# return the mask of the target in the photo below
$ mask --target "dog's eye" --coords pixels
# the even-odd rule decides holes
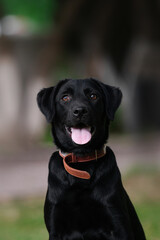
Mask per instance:
[[[95,94],[91,94],[90,97],[91,100],[96,100],[97,99],[97,95]]]
[[[66,95],[65,94],[62,98],[63,101],[66,102],[70,101],[70,96]]]

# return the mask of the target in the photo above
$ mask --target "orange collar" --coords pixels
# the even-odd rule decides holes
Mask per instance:
[[[81,157],[78,157],[76,156],[72,153],[66,154],[68,155],[61,153],[63,152],[59,151],[59,155],[63,158],[63,162],[65,170],[71,175],[76,177],[78,178],[85,179],[89,179],[91,178],[90,174],[86,171],[76,169],[68,165],[69,163],[86,162],[94,160],[96,160],[103,157],[106,153],[106,152],[103,147],[101,150],[95,150],[95,152],[89,155]]]

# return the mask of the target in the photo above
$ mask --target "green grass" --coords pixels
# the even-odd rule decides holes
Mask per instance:
[[[140,204],[136,204],[135,207],[137,211],[139,217],[143,226],[147,239],[148,240],[159,240],[160,238],[160,202],[144,202]]]
[[[160,192],[159,188],[160,184],[160,173],[159,168],[156,168],[152,166],[139,166],[132,169],[131,170],[127,175],[123,177],[123,182],[126,189],[137,211],[139,217],[143,226],[147,239],[148,240],[159,240],[160,238]]]
[[[3,204],[0,205],[0,239],[5,240],[43,240],[48,239],[48,234],[45,227],[43,217],[43,201],[41,200],[22,200],[20,201],[15,201]]]
[[[147,240],[160,240],[160,193],[159,189],[160,181],[160,176],[159,171],[151,169],[145,169],[143,168],[132,171],[123,178],[124,185],[131,199],[134,204],[146,234]],[[0,239],[5,240],[48,240],[48,234],[44,223],[43,216],[43,207],[44,199],[27,199],[23,200],[17,200],[6,203],[0,203]]]

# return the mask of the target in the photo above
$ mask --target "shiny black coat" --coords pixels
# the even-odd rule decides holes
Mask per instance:
[[[107,147],[105,156],[99,160],[83,163],[76,163],[75,168],[87,171],[92,175],[90,180],[79,179],[68,174],[64,168],[62,159],[58,152],[53,153],[49,165],[48,189],[44,209],[45,221],[49,234],[49,240],[141,240],[145,240],[143,229],[132,204],[126,192],[123,187],[119,170],[117,166],[115,157],[111,149]],[[37,98],[38,106],[47,119],[51,124],[54,141],[58,148],[65,152],[71,152],[78,156],[86,155],[95,152],[95,150],[101,149],[107,141],[109,129],[109,123],[114,119],[114,115],[121,102],[122,96],[120,89],[104,84],[94,79],[72,80],[67,79],[58,83],[57,86],[44,89],[40,91]],[[94,129],[94,133],[90,141],[86,144],[82,145],[78,145],[72,141],[71,137],[66,130],[69,127],[77,127],[79,128],[89,126]],[[74,113],[79,109],[84,109],[83,114],[78,116]]]
[[[89,180],[78,179],[68,174],[64,169],[62,159],[57,151],[55,152],[50,159],[49,167],[48,188],[44,209],[46,226],[49,232],[49,240],[71,240],[75,239],[94,240],[145,240],[144,232],[141,225],[134,208],[127,194],[122,185],[121,176],[117,166],[115,157],[111,149],[107,146],[106,151],[106,156],[96,161],[92,161],[88,163],[80,163],[75,166],[80,169],[85,168],[91,175],[91,179]]]

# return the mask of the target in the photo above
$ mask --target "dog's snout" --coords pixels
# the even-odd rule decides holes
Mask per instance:
[[[76,107],[73,111],[73,115],[76,117],[81,117],[86,114],[88,113],[88,112],[87,108],[83,107]]]

